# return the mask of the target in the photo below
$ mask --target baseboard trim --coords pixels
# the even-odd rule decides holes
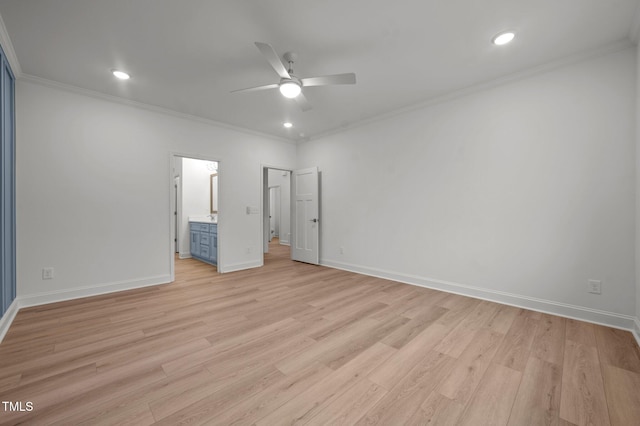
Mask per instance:
[[[640,318],[636,317],[634,320],[634,326],[632,332],[639,346],[640,346]]]
[[[235,263],[237,264],[227,265],[222,270],[219,266],[219,272],[224,273],[234,272],[247,269],[256,268],[263,266],[263,263],[260,261],[250,261],[252,262]]]
[[[631,316],[574,305],[498,291],[452,282],[400,273],[330,260],[322,260],[321,265],[329,267],[409,284],[499,303],[545,313],[584,321],[616,328],[632,331],[639,326],[637,318]]]
[[[19,302],[15,299],[4,314],[0,319],[0,343],[8,331],[16,315],[19,310]]]
[[[70,289],[49,292],[45,292],[28,295],[18,296],[19,308],[36,306],[94,296],[157,285],[166,284],[172,281],[169,275],[158,276],[129,281],[122,281],[102,284],[91,286],[78,287]]]
[[[94,296],[141,288],[158,285],[166,284],[171,282],[170,275],[162,275],[131,281],[123,281],[103,284],[49,292],[45,292],[28,295],[17,296],[5,314],[0,320],[0,342],[1,342],[18,312],[22,308],[30,307],[59,302]]]

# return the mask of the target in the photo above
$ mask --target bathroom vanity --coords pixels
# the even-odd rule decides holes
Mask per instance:
[[[207,218],[200,219],[194,218],[196,219],[189,218],[190,236],[190,252],[192,257],[207,263],[217,266],[218,238],[217,227],[217,223]]]

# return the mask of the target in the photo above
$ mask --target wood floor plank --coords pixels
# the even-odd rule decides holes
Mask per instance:
[[[242,400],[237,404],[223,411],[219,414],[211,418],[211,424],[228,425],[233,425],[242,424],[251,425],[317,383],[332,372],[332,370],[320,363],[314,363],[308,367],[298,371],[293,374],[284,376],[281,380],[266,388],[260,392]]]
[[[387,394],[386,390],[380,386],[365,379],[363,379],[350,388],[339,397],[319,410],[319,412],[308,421],[306,425],[322,426],[329,425],[353,425],[358,421],[379,401]]]
[[[566,319],[566,339],[574,341],[580,343],[584,345],[596,347],[595,329],[594,325],[585,322],[572,319]]]
[[[599,355],[602,359],[601,361],[605,364],[640,373],[640,349],[629,331],[620,330],[602,326],[594,325]]]
[[[490,302],[482,301],[461,320],[456,326],[434,349],[438,351],[456,358],[460,356],[465,349],[473,340],[477,330],[486,325],[495,315],[500,305]]]
[[[608,409],[612,426],[619,426],[637,424],[640,417],[640,374],[609,365],[603,365],[602,368],[606,397],[608,404]]]
[[[410,419],[448,372],[455,359],[436,351],[430,351],[404,376],[400,382],[395,386],[356,424],[361,425],[367,425],[376,424],[380,425],[403,424]]]
[[[565,333],[565,325],[566,319],[554,315],[543,314],[538,325],[536,335],[533,342],[533,348],[532,355],[540,359],[562,366],[563,360]]]
[[[516,426],[529,424],[556,425],[559,421],[560,398],[562,374],[562,367],[555,364],[547,362],[535,357],[530,357],[523,373],[522,381],[519,387],[509,420],[509,425]]]
[[[480,383],[472,399],[465,410],[458,424],[474,426],[477,425],[487,425],[498,426],[507,424],[515,396],[521,380],[521,373],[515,370],[496,364],[491,364]]]
[[[499,364],[519,371],[523,371],[531,352],[533,342],[536,335],[540,315],[531,311],[524,310],[520,310],[517,314],[509,330],[497,351],[494,361]]]
[[[563,371],[560,410],[560,417],[565,420],[578,425],[609,425],[609,414],[604,391],[603,381],[599,365],[598,353],[596,348],[567,340],[565,349],[566,353]]]
[[[255,423],[259,426],[273,426],[290,424],[294,422],[302,422],[309,421],[323,408],[329,405],[364,377],[371,371],[390,357],[396,350],[381,343],[376,343],[352,360],[273,411]]]
[[[464,405],[449,399],[436,392],[432,392],[420,406],[420,407],[406,422],[406,426],[421,426],[425,425],[452,426],[456,425],[464,409]]]
[[[0,347],[0,401],[33,401],[33,412],[0,412],[0,424],[60,425],[145,424],[279,425],[284,424],[479,424],[543,424],[565,426],[588,424],[640,425],[640,349],[628,332],[387,280],[291,261],[288,247],[274,244],[265,256],[265,267],[219,275],[216,268],[193,259],[175,260],[176,281],[172,283],[19,310]]]
[[[436,322],[427,327],[410,342],[404,346],[372,372],[369,376],[370,380],[390,390],[422,359],[426,356],[437,343],[449,332],[448,328]]]
[[[228,382],[223,386],[219,383],[214,382],[215,391],[210,387],[199,388],[199,392],[186,392],[179,398],[164,398],[149,405],[157,425],[173,426],[179,424],[188,424],[193,425],[204,424],[226,409],[228,409],[243,399],[251,396],[267,388],[283,378],[283,374],[272,366],[268,366],[252,371],[248,374]]]
[[[504,335],[492,331],[488,329],[483,329],[476,332],[475,339],[464,351],[452,366],[445,379],[440,384],[437,389],[439,393],[463,405],[468,403],[490,364]]]

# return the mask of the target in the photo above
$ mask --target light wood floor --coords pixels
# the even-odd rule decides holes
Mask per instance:
[[[32,412],[5,412],[0,405],[0,422],[52,425],[109,424],[211,425],[254,424],[268,426],[284,424],[476,425],[640,425],[640,350],[628,332],[336,270],[291,262],[284,247],[273,246],[264,268],[218,275],[213,267],[194,260],[176,261],[176,283],[21,310],[0,347],[0,401],[33,402]]]

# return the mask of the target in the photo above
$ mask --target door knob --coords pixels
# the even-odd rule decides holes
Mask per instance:
[[[315,218],[310,220],[310,221],[314,223],[317,223],[318,221],[319,220]]]

